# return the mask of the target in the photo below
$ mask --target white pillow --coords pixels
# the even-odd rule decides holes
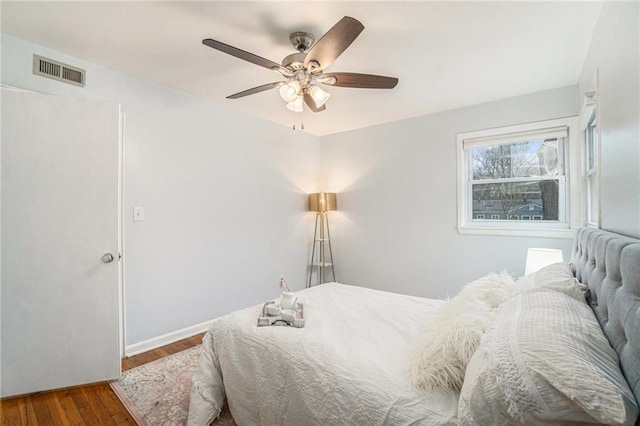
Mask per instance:
[[[478,300],[487,303],[490,307],[495,308],[512,297],[516,287],[513,279],[505,270],[499,274],[495,273],[491,273],[475,281],[468,284],[460,290],[455,299],[458,301],[462,299],[469,300]]]
[[[558,262],[545,267],[520,279],[517,283],[516,294],[538,291],[553,291],[563,293],[579,301],[585,301],[585,293],[587,286],[581,283],[574,277],[571,264],[564,262]]]
[[[508,413],[509,405],[503,392],[496,382],[496,378],[489,368],[489,357],[482,342],[470,360],[465,373],[465,379],[458,399],[458,426],[480,425],[505,426],[511,423],[510,418],[502,413]]]
[[[438,388],[459,391],[463,382],[467,364],[479,344],[480,339],[493,317],[495,307],[510,297],[515,284],[512,278],[506,273],[498,274],[493,273],[486,276],[465,286],[456,297],[448,301],[438,312],[425,330],[425,335],[415,352],[410,364],[410,378],[415,388],[422,390],[431,390]]]
[[[459,400],[459,425],[492,424],[560,425],[584,422],[623,425],[633,425],[639,413],[637,403],[619,367],[617,354],[611,347],[591,309],[587,304],[553,291],[535,291],[518,295],[500,307],[493,322],[483,337],[479,348],[470,362]]]

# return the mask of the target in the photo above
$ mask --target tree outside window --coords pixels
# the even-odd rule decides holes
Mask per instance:
[[[480,214],[495,220],[505,220],[522,214],[526,210],[541,210],[528,216],[542,216],[542,220],[555,221],[559,220],[559,150],[561,139],[556,138],[530,140],[514,143],[479,147],[471,149],[473,218]]]

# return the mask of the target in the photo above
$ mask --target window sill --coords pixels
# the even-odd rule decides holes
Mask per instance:
[[[576,234],[576,229],[520,229],[498,228],[477,227],[467,226],[458,226],[458,230],[459,234],[468,235],[481,235],[502,236],[525,237],[553,238],[562,239],[574,239]]]

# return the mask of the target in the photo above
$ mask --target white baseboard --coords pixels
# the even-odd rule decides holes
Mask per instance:
[[[192,336],[206,331],[213,322],[215,320],[211,320],[188,327],[163,335],[154,338],[130,345],[125,346],[125,356],[127,357],[142,353]]]

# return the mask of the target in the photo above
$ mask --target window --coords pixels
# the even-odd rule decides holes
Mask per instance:
[[[584,129],[585,153],[586,200],[585,206],[586,222],[589,226],[599,227],[599,148],[600,142],[599,131],[597,123],[597,113],[595,99],[591,99],[587,96],[584,115],[585,123]],[[595,97],[595,93],[591,96]]]
[[[549,231],[562,232],[571,228],[569,177],[570,160],[569,155],[570,138],[576,119],[568,118],[488,130],[458,134],[459,201],[458,205],[459,229],[460,233],[472,233],[514,235],[549,236]]]
[[[596,118],[595,113],[588,125],[585,133],[586,145],[586,172],[587,206],[586,212],[587,214],[587,223],[593,225],[597,226],[599,213],[598,202],[598,148],[599,142]]]

